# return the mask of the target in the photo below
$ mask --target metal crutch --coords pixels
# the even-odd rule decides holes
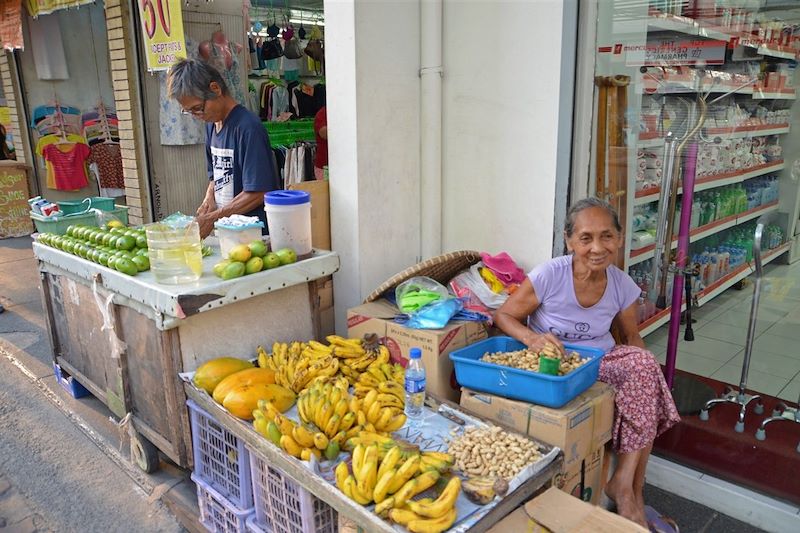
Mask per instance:
[[[756,433],[756,439],[762,441],[766,439],[766,434],[765,430],[767,425],[775,421],[785,420],[800,423],[800,399],[799,397],[797,407],[788,407],[784,402],[779,402],[773,411],[772,416],[763,421]],[[795,449],[800,454],[800,441]]]
[[[709,410],[719,403],[732,403],[741,406],[734,430],[740,433],[744,431],[744,420],[747,406],[751,401],[758,400],[754,409],[755,414],[762,414],[764,407],[760,400],[760,395],[750,395],[745,392],[749,372],[749,368],[756,327],[758,306],[760,298],[762,277],[761,246],[762,235],[765,224],[763,216],[757,222],[753,244],[753,252],[755,267],[755,281],[746,341],[741,377],[738,391],[731,391],[719,398],[709,400],[701,411],[699,419],[706,422],[709,418]]]

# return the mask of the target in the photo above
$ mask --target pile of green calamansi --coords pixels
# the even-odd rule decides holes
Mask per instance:
[[[216,264],[213,268],[214,274],[223,279],[228,280],[293,263],[298,260],[295,251],[290,248],[285,248],[272,252],[268,251],[266,243],[261,240],[255,240],[247,244],[240,244],[235,246],[229,251],[228,258]]]
[[[68,226],[65,236],[51,233],[43,233],[39,235],[38,242],[118,271],[127,275],[133,276],[150,268],[145,230],[141,228],[133,228],[125,227],[120,221],[112,221],[105,227],[101,228],[79,224]]]

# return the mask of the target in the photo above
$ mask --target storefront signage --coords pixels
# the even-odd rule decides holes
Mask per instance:
[[[637,45],[622,45],[622,52],[625,56],[625,61],[628,66],[667,66],[690,65],[720,65],[724,63],[727,42],[721,41],[694,39],[658,39],[648,41],[647,44]]]
[[[32,225],[29,213],[30,209],[27,202],[28,198],[27,177],[24,167],[11,163],[3,162],[0,166],[0,238],[16,237],[28,235],[32,232]]]
[[[166,70],[180,59],[187,57],[182,20],[181,0],[137,0],[142,27],[147,65],[148,71],[159,71]]]

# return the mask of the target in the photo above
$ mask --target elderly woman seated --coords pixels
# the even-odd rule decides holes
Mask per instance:
[[[643,495],[646,467],[655,438],[681,420],[657,361],[645,347],[637,325],[637,303],[642,291],[628,275],[613,264],[623,241],[618,215],[607,202],[594,198],[577,201],[569,210],[565,224],[565,237],[570,254],[552,259],[534,268],[519,288],[495,314],[496,326],[537,352],[549,343],[563,351],[563,342],[599,349],[606,352],[599,369],[599,379],[613,386],[616,391],[612,446],[618,457],[617,467],[605,490],[606,495],[615,502],[620,515],[647,527]],[[617,345],[611,333],[612,325],[616,326],[626,341],[624,345]]]

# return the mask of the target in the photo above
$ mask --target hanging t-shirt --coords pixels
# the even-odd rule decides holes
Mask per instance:
[[[279,182],[274,158],[266,131],[258,118],[238,104],[229,114],[223,123],[222,129],[217,133],[215,124],[207,124],[207,135],[206,148],[209,180],[213,180],[214,184],[215,200],[218,207],[226,207],[240,192],[266,192],[278,189]],[[266,224],[266,217],[262,205],[243,215],[250,216],[258,216]]]
[[[83,143],[73,143],[71,144],[51,144],[44,147],[43,152],[45,160],[51,163],[55,180],[55,188],[59,190],[72,191],[88,186],[86,161],[90,154],[89,147]]]
[[[44,158],[44,149],[49,145],[61,142],[63,141],[61,135],[47,135],[40,138],[36,147],[36,153],[43,158],[46,171],[46,186],[50,189],[57,189],[53,167],[52,163]],[[67,141],[74,143],[83,143],[86,141],[82,136],[74,134],[67,134],[66,137]]]

